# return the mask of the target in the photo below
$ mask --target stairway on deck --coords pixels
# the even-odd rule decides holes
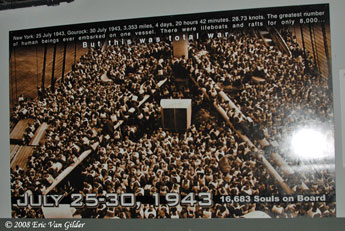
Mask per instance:
[[[292,29],[292,33],[296,36],[296,39],[301,48],[303,49],[303,39],[304,37],[304,44],[305,48],[310,54],[314,56],[314,60],[319,68],[320,73],[327,78],[330,71],[327,61],[328,57],[331,64],[331,49],[330,30],[329,25],[325,25],[326,37],[324,37],[322,30],[322,25],[316,25],[311,25],[309,29],[309,25],[297,26]],[[329,53],[327,58],[326,47]],[[327,43],[327,48],[325,45],[324,38]],[[303,31],[303,38],[302,36]]]

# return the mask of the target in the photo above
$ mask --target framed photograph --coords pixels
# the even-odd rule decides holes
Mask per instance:
[[[302,217],[319,218],[336,217],[334,122],[332,72],[332,58],[329,4],[306,5],[197,13],[88,23],[10,31],[9,40],[10,145],[12,218],[119,218],[124,219],[211,218],[291,218]]]

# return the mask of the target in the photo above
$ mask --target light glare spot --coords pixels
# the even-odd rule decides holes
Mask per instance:
[[[294,155],[299,158],[305,160],[321,159],[329,156],[333,152],[332,147],[334,144],[331,143],[329,138],[324,134],[320,131],[310,128],[303,128],[296,131],[293,135],[291,142],[292,150]]]

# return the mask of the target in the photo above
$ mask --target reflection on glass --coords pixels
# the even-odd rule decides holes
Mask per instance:
[[[318,160],[326,158],[332,158],[334,155],[334,138],[331,131],[328,131],[321,128],[302,127],[296,129],[292,134],[290,145],[291,145],[290,149],[293,155],[301,160]]]

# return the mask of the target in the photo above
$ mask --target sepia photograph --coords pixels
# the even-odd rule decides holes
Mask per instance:
[[[13,218],[104,218],[108,219],[227,218],[290,218],[301,217],[320,218],[336,216],[335,161],[331,41],[328,4],[308,5],[214,12],[90,23],[11,31],[9,60],[11,192]]]

